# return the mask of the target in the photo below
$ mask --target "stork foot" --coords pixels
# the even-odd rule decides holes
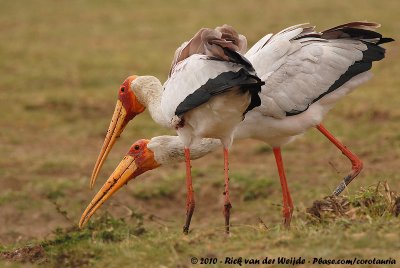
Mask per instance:
[[[357,158],[353,159],[352,160],[352,172],[346,176],[345,176],[343,180],[336,188],[333,193],[333,195],[338,196],[342,193],[347,186],[351,183],[354,178],[356,178],[361,171],[363,167],[363,164],[361,160]]]
[[[183,227],[183,232],[186,236],[189,232],[189,228],[191,221],[192,216],[194,211],[195,205],[194,201],[193,203],[189,203],[188,207],[187,208],[186,218],[185,225]]]
[[[225,217],[225,230],[226,234],[229,234],[230,230],[229,231],[230,227],[230,211],[232,207],[231,203],[229,202],[224,204],[224,209],[223,213]]]
[[[283,212],[283,226],[287,229],[291,228],[290,227],[293,211],[293,208],[289,207],[284,207]]]

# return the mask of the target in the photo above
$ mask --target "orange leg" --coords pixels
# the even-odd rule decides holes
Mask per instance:
[[[292,201],[288,187],[283,164],[280,147],[274,147],[273,150],[278,170],[282,190],[283,198],[283,223],[286,228],[290,227],[290,224],[292,216],[294,206]]]
[[[229,233],[229,229],[230,225],[229,221],[230,219],[230,210],[232,207],[230,202],[229,193],[229,180],[228,169],[229,171],[228,162],[228,149],[226,148],[224,148],[224,174],[225,182],[224,199],[224,208],[223,213],[225,217],[225,223],[226,233]]]
[[[321,124],[320,124],[315,127],[324,135],[350,160],[352,165],[352,170],[348,175],[344,177],[343,181],[337,186],[333,193],[333,195],[338,196],[347,186],[361,171],[363,167],[363,164],[361,160],[344,145],[339,141]]]
[[[183,228],[183,232],[184,234],[188,234],[189,230],[189,228],[192,216],[194,211],[195,205],[193,190],[191,173],[190,152],[189,148],[185,148],[184,150],[186,163],[186,182],[187,190],[186,211],[187,209],[186,215],[186,219],[185,224]]]

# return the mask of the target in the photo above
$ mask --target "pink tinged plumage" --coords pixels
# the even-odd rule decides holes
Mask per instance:
[[[183,229],[184,233],[188,233],[191,219],[194,209],[194,199],[191,180],[190,165],[190,147],[196,141],[202,138],[216,138],[221,140],[224,148],[224,158],[226,194],[227,199],[224,208],[225,219],[227,224],[226,231],[229,232],[229,216],[230,204],[229,200],[227,167],[228,159],[228,149],[232,142],[233,132],[236,127],[244,118],[244,114],[255,107],[260,105],[259,91],[264,83],[257,76],[250,62],[239,53],[239,49],[245,49],[246,45],[244,37],[238,35],[232,27],[226,25],[215,29],[202,29],[188,42],[186,42],[176,51],[168,80],[164,85],[160,106],[166,121],[176,130],[184,145],[186,163],[187,191],[187,206],[186,221]]]
[[[335,103],[371,77],[369,71],[373,61],[380,61],[386,52],[379,45],[394,39],[384,37],[375,31],[379,24],[366,22],[351,22],[317,33],[312,26],[305,25],[294,25],[274,35],[266,35],[245,54],[246,58],[235,52],[244,48],[243,36],[235,35],[228,26],[215,30],[203,29],[188,42],[185,43],[176,51],[169,79],[163,87],[182,89],[167,97],[160,82],[155,77],[137,77],[131,84],[131,89],[140,103],[148,108],[154,120],[165,126],[179,127],[184,145],[196,146],[196,139],[205,136],[221,138],[226,148],[230,145],[232,138],[252,138],[264,141],[273,147],[276,158],[281,181],[286,181],[280,151],[281,146],[293,140],[311,127],[315,127],[346,155],[352,163],[352,172],[334,192],[338,195],[348,183],[361,171],[362,165],[358,158],[328,132],[321,124],[322,119]],[[239,72],[238,64],[247,67],[250,82],[253,75],[252,67],[264,83],[260,95],[261,105],[246,113],[245,119],[236,128],[236,119],[240,113],[232,109],[233,116],[225,115],[234,120],[221,120],[236,129],[233,135],[228,131],[221,136],[222,130],[215,133],[205,133],[207,122],[202,120],[202,114],[208,111],[212,114],[217,111],[217,107],[224,107],[224,101],[217,101],[218,96],[213,96],[214,104],[207,100],[198,106],[199,101],[194,98],[185,99],[211,79],[226,71]],[[290,205],[291,201],[287,184],[282,183],[284,199],[284,217],[286,222],[291,222],[287,215],[291,215]],[[206,62],[214,58],[224,63],[214,65],[212,69],[208,68]],[[161,157],[156,152],[153,157],[160,157],[164,162],[173,161],[173,154]],[[190,70],[194,66],[198,69],[196,80],[189,77]],[[188,106],[178,110],[183,112],[176,115],[177,108],[184,100]],[[189,86],[180,83],[178,77],[184,74]],[[169,99],[174,104],[167,107],[162,105],[163,99]],[[191,112],[190,105],[202,112],[197,115]],[[238,101],[243,108],[253,102]],[[210,148],[202,147],[206,151],[216,148],[211,146]],[[152,144],[152,150],[158,151],[156,146]],[[208,41],[203,40],[205,36],[209,37]],[[203,55],[196,55],[199,51]]]

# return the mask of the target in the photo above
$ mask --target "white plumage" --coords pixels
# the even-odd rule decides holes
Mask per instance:
[[[192,145],[198,137],[213,137],[221,139],[225,148],[230,146],[233,132],[234,138],[252,138],[261,140],[273,147],[282,186],[284,224],[289,226],[293,209],[293,205],[285,177],[280,147],[312,127],[316,127],[350,159],[352,164],[352,170],[333,194],[339,194],[349,182],[358,175],[362,168],[362,161],[337,140],[320,124],[325,114],[332,108],[335,103],[359,85],[367,81],[371,76],[369,72],[373,61],[383,60],[385,51],[379,44],[392,41],[392,38],[384,38],[374,30],[380,24],[365,22],[352,22],[319,32],[307,25],[296,25],[283,30],[276,35],[268,34],[255,44],[245,55],[248,61],[239,54],[232,54],[228,51],[245,51],[245,37],[234,34],[228,26],[220,27],[216,36],[223,41],[208,42],[203,38],[204,28],[188,42],[186,42],[176,51],[169,79],[164,86],[164,91],[159,80],[153,77],[139,77],[131,81],[130,87],[140,107],[148,107],[151,115],[156,122],[176,128],[185,148]],[[261,105],[254,100],[254,91],[237,95],[239,86],[247,85],[262,86],[256,75],[264,82],[259,95]],[[226,72],[241,73],[242,83],[232,85],[226,77],[222,86],[214,81]],[[210,145],[202,153],[210,152],[216,146],[215,142],[206,142],[204,146]],[[204,99],[195,98],[199,92],[211,93]],[[156,145],[149,142],[149,148],[155,152],[161,152]],[[225,212],[230,213],[229,195],[225,203]],[[206,86],[211,80],[213,85],[218,85],[215,91]],[[168,163],[168,157],[176,156],[176,154],[158,158]],[[246,117],[232,133],[247,109]],[[186,155],[187,162],[191,156]],[[227,172],[225,184],[227,188]]]
[[[269,34],[256,43],[245,55],[253,65],[257,73],[265,83],[259,95],[261,99],[261,105],[248,113],[235,134],[235,138],[256,138],[265,142],[274,147],[282,146],[310,128],[319,124],[327,112],[333,107],[334,103],[370,78],[371,74],[367,72],[357,75],[335,90],[313,103],[316,98],[325,92],[348,70],[349,66],[362,59],[363,53],[368,47],[361,40],[339,39],[328,40],[314,36],[300,39],[295,39],[307,34],[318,33],[313,31],[314,28],[297,25],[288,28],[275,35]],[[289,116],[286,114],[294,111],[299,114]]]
[[[328,90],[331,85],[357,61],[361,60],[363,55],[362,51],[366,50],[367,46],[359,40],[338,39],[332,40],[328,40],[313,37],[296,40],[295,38],[302,33],[303,28],[295,28],[282,34],[278,34],[267,40],[267,44],[257,50],[244,54],[253,65],[261,79],[266,82],[262,89],[260,96],[262,100],[262,105],[255,109],[264,115],[281,119],[286,117],[286,113],[294,111],[301,112],[307,109],[313,100]]]
[[[188,58],[178,63],[174,69],[170,77],[164,85],[164,90],[160,103],[162,112],[172,128],[176,128],[188,148],[195,139],[204,137],[228,140],[227,145],[230,144],[232,132],[235,126],[243,120],[243,115],[250,102],[250,98],[249,94],[239,94],[233,90],[214,97],[207,102],[187,112],[184,117],[184,126],[178,127],[182,120],[176,113],[177,107],[190,95],[200,88],[210,80],[215,78],[225,72],[239,72],[244,66],[233,62],[217,60],[205,55],[193,55]]]
[[[189,42],[185,42],[176,52],[168,79],[164,85],[162,93],[151,94],[157,97],[157,101],[144,101],[141,105],[151,103],[160,107],[150,109],[150,113],[159,113],[153,117],[163,125],[175,128],[184,145],[186,164],[186,181],[188,193],[187,200],[187,214],[184,232],[188,232],[191,219],[194,209],[194,201],[191,174],[190,155],[190,148],[193,142],[202,138],[215,138],[220,139],[224,147],[225,191],[225,203],[224,210],[227,232],[229,232],[229,217],[230,205],[228,189],[228,150],[232,143],[234,129],[244,118],[244,114],[260,104],[259,92],[263,83],[257,76],[252,66],[238,51],[246,49],[247,45],[246,39],[237,33],[232,27],[225,25],[214,30],[210,29],[201,29]],[[131,85],[132,91],[144,89],[133,82]],[[139,94],[138,100],[142,99],[143,95],[149,98],[149,94]],[[154,86],[149,90],[154,92]],[[153,86],[157,84],[151,81]]]

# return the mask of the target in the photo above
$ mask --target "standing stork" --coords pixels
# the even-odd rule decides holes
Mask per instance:
[[[293,204],[286,181],[280,147],[290,141],[310,128],[315,127],[340,149],[352,161],[352,171],[334,191],[335,196],[340,194],[343,190],[359,173],[362,167],[361,160],[336,139],[321,123],[323,117],[333,106],[340,99],[362,83],[366,82],[371,76],[368,71],[371,67],[373,61],[378,61],[384,58],[385,49],[378,45],[394,40],[390,38],[384,38],[375,30],[380,24],[365,22],[352,22],[320,32],[315,32],[313,27],[298,25],[287,28],[275,35],[269,34],[256,43],[245,55],[253,65],[258,74],[265,83],[260,93],[261,105],[246,114],[246,118],[239,126],[235,133],[235,137],[260,139],[273,147],[282,187],[284,223],[289,226],[293,210]],[[160,82],[153,77],[129,77],[121,87],[118,103],[104,144],[95,167],[91,180],[92,186],[97,176],[98,172],[114,141],[122,132],[127,122],[140,113],[147,107],[154,120],[162,123],[160,108],[162,89]],[[177,52],[174,61],[192,49],[191,44],[196,43],[192,41],[184,44]],[[121,97],[121,92],[130,97]]]
[[[119,99],[107,135],[106,139],[94,170],[94,177],[96,177],[99,170],[116,138],[124,128],[129,120],[139,113],[143,111],[145,106],[149,107],[155,121],[162,125],[176,129],[178,136],[183,140],[186,163],[187,207],[186,220],[183,230],[187,234],[195,206],[192,183],[190,159],[190,148],[193,142],[202,138],[213,138],[220,139],[223,145],[224,153],[225,196],[224,211],[227,232],[229,232],[230,205],[229,194],[228,159],[228,150],[232,143],[233,132],[236,126],[244,119],[244,115],[261,103],[258,93],[264,83],[257,76],[250,62],[238,52],[246,49],[247,45],[246,39],[229,26],[225,25],[214,29],[201,29],[189,42],[185,42],[176,52],[168,79],[163,87],[156,77],[129,77],[120,88]],[[144,96],[134,94],[135,87],[140,88]]]
[[[246,47],[245,37],[241,38],[232,27],[225,25],[214,29],[201,29],[189,42],[185,44],[177,51],[169,77],[165,84],[160,104],[161,112],[165,123],[176,130],[179,137],[183,142],[184,147],[186,167],[187,201],[187,211],[186,222],[183,228],[184,233],[188,233],[191,219],[195,206],[192,183],[190,156],[190,148],[193,143],[202,138],[216,138],[221,140],[223,146],[224,158],[225,199],[224,204],[224,209],[226,232],[229,233],[229,222],[231,205],[229,195],[228,152],[233,140],[233,132],[236,126],[243,120],[246,113],[262,103],[258,95],[264,83],[257,76],[250,62],[237,51]]]

